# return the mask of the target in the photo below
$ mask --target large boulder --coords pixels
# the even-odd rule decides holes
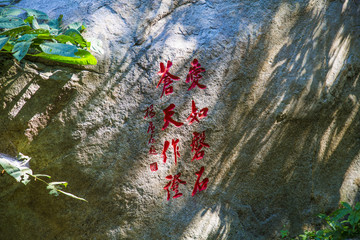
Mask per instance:
[[[269,0],[248,1],[242,0],[84,1],[20,0],[16,5],[44,11],[54,18],[63,13],[65,22],[84,21],[88,27],[85,37],[99,38],[103,43],[104,53],[95,55],[100,63],[94,67],[80,67],[26,58],[20,63],[8,56],[1,56],[0,81],[0,152],[11,155],[21,152],[33,158],[29,164],[35,172],[49,174],[56,180],[69,181],[68,191],[87,199],[87,203],[63,196],[50,196],[41,182],[36,181],[25,186],[6,175],[0,178],[0,239],[275,239],[284,228],[295,234],[317,221],[315,214],[332,212],[342,200],[353,203],[359,200],[360,172],[360,39],[359,35],[360,7],[356,1],[299,0],[295,1]],[[169,59],[173,63],[169,72],[181,79],[172,83],[173,93],[161,97],[163,84],[156,88],[160,78],[160,63],[166,64]],[[191,84],[184,81],[195,58],[205,70],[199,83],[207,86],[204,90],[198,87],[187,91]],[[202,159],[192,161],[195,153],[192,149],[194,132],[206,133],[202,143],[204,154]],[[164,131],[164,109],[175,104],[173,120],[184,123],[180,128],[171,124]],[[208,115],[189,125],[187,119],[192,112],[192,100],[199,111],[208,107]],[[169,188],[171,196],[167,201],[168,174],[174,178],[180,172],[178,192],[183,196],[172,198],[177,192]],[[207,188],[192,195],[198,172],[204,166],[200,182],[208,178]],[[165,141],[170,141],[165,164],[162,155]],[[156,114],[152,117],[143,118],[151,104]],[[173,140],[179,139],[179,156],[174,154]],[[151,121],[154,125],[153,136],[155,142],[149,144],[152,130],[148,128]],[[158,171],[150,171],[150,164],[156,162]],[[148,154],[152,145],[156,149],[157,155]]]

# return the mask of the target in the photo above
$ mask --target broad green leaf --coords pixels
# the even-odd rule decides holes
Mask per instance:
[[[0,28],[11,29],[19,27],[25,25],[25,23],[23,19],[15,17],[10,17],[12,18],[6,17],[0,17]]]
[[[96,65],[97,63],[97,61],[95,57],[89,52],[85,50],[79,49],[77,50],[79,51],[74,54],[77,56],[76,58],[72,57],[66,57],[58,55],[48,54],[47,54],[43,52],[38,54],[32,55],[33,56],[40,57],[46,59],[64,63],[72,64],[87,65]]]
[[[25,10],[27,12],[28,16],[33,16],[37,19],[42,20],[48,20],[49,18],[47,14],[41,11],[33,9],[24,8],[23,10]]]
[[[55,37],[55,41],[56,40],[60,43],[65,43],[69,42],[75,45],[76,45],[76,44],[75,40],[71,37],[66,35],[59,35]]]
[[[36,38],[37,38],[38,35],[34,34],[25,34],[18,39],[17,40],[18,42],[23,41],[30,41]]]
[[[0,154],[0,164],[8,174],[16,179],[16,181],[21,182],[26,185],[30,180],[29,179],[29,174],[32,175],[32,171],[31,169],[27,167],[22,165],[21,162],[17,161],[16,159],[11,157],[4,154]]]
[[[70,193],[60,190],[57,191],[60,192],[70,197],[80,200],[87,202],[88,202],[86,199],[82,198]]]
[[[19,42],[15,44],[13,50],[12,49],[13,55],[19,62],[27,53],[29,48],[32,43],[33,42],[30,41],[26,42]]]
[[[3,48],[8,41],[9,39],[9,37],[1,36],[0,37],[0,50]]]
[[[28,28],[32,30],[29,30],[25,31],[25,34],[50,34],[49,31],[50,30],[40,29],[31,29],[30,27]]]
[[[2,8],[0,12],[0,16],[17,16],[23,13],[23,10],[17,8],[11,7],[5,7],[7,8]]]
[[[1,35],[14,36],[21,33],[25,31],[26,34],[27,32],[27,31],[31,29],[31,27],[27,25],[23,26],[21,26],[16,28],[10,29],[1,33],[0,34]]]
[[[90,46],[90,50],[91,50],[100,54],[104,54],[104,51],[102,45],[103,45],[101,40],[93,38],[89,38],[88,40],[89,40],[91,44]]]
[[[44,53],[55,55],[65,56],[68,57],[72,57],[76,58],[77,57],[75,54],[78,50],[76,46],[72,45],[65,44],[59,43],[55,43],[48,42],[40,44],[40,47]]]
[[[87,44],[86,45],[86,41],[82,36],[78,30],[73,29],[70,29],[66,30],[64,34],[73,38],[82,48],[86,48]]]

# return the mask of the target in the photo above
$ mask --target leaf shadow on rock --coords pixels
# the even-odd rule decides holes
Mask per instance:
[[[358,101],[352,99],[359,94],[359,80],[358,56],[353,56],[353,66],[348,59],[358,48],[359,42],[351,28],[360,20],[355,17],[360,8],[356,5],[348,6],[343,14],[338,13],[343,3],[330,3],[317,14],[308,10],[300,13],[289,33],[289,40],[276,54],[270,52],[266,55],[266,50],[274,46],[271,33],[266,35],[254,49],[259,50],[247,53],[243,65],[254,65],[259,68],[252,75],[247,72],[239,74],[234,80],[235,84],[223,90],[223,96],[232,95],[238,100],[231,103],[233,111],[225,115],[224,119],[231,119],[226,124],[226,132],[231,132],[231,139],[225,140],[223,149],[216,160],[223,163],[209,173],[214,179],[218,172],[219,183],[213,192],[221,193],[226,200],[236,192],[236,200],[245,205],[251,206],[251,210],[258,219],[259,224],[254,224],[245,230],[265,236],[276,237],[285,224],[294,233],[299,233],[304,226],[316,222],[316,214],[323,212],[328,213],[336,208],[340,199],[340,188],[351,163],[359,161],[359,147],[358,136],[359,124]],[[268,63],[274,69],[269,77],[264,79],[263,75]],[[330,74],[336,70],[333,83],[329,83]],[[251,91],[260,88],[263,92],[259,93]],[[242,211],[239,211],[239,219],[243,218]],[[248,103],[255,99],[253,106]],[[339,52],[347,44],[343,53]],[[217,102],[227,102],[225,98]],[[263,56],[255,61],[256,56]],[[263,53],[257,51],[264,49]]]

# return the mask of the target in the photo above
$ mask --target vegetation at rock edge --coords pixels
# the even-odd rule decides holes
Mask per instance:
[[[19,153],[16,159],[4,154],[0,154],[0,164],[3,169],[2,174],[6,173],[12,177],[18,182],[20,182],[26,185],[29,183],[31,178],[32,178],[45,184],[48,190],[50,195],[59,196],[59,193],[63,194],[76,199],[87,202],[85,199],[77,196],[68,192],[62,191],[63,187],[67,187],[68,183],[64,181],[58,182],[47,182],[42,178],[51,178],[51,176],[44,174],[34,174],[32,170],[29,166],[29,162],[31,158],[20,153]]]
[[[327,226],[321,229],[312,231],[304,231],[304,233],[294,238],[291,238],[288,230],[281,230],[281,235],[282,239],[300,240],[332,240],[355,239],[353,238],[359,239],[360,235],[360,205],[359,201],[353,208],[347,202],[342,202],[340,208],[328,215],[324,214],[317,215],[326,222]]]
[[[26,8],[22,8],[9,4],[4,4],[9,1],[0,1],[0,54],[10,54],[20,62],[26,55],[69,64],[92,65],[96,65],[98,60],[91,54],[89,50],[100,53],[102,53],[101,41],[94,39],[87,41],[82,35],[86,28],[85,23],[77,22],[64,26],[62,22],[62,15],[55,19],[50,19],[46,13],[38,10]]]

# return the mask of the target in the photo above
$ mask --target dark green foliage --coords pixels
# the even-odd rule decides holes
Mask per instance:
[[[74,64],[89,65],[93,65],[97,64],[97,60],[89,51],[91,43],[86,41],[81,34],[86,28],[84,24],[77,22],[64,27],[62,24],[62,14],[56,19],[49,19],[46,13],[34,9],[22,8],[18,8],[12,5],[0,7],[0,53],[11,53],[19,62],[27,55],[38,57],[60,62]],[[97,46],[93,49],[102,49]],[[94,44],[98,45],[98,41]]]
[[[311,239],[320,240],[322,239],[337,240],[358,237],[360,236],[360,202],[356,203],[355,207],[353,209],[347,202],[341,202],[342,207],[329,215],[321,214],[317,215],[322,219],[325,220],[329,227],[316,231],[306,231],[294,239],[310,240]],[[283,239],[292,239],[288,237],[288,231],[282,229],[281,233]]]

